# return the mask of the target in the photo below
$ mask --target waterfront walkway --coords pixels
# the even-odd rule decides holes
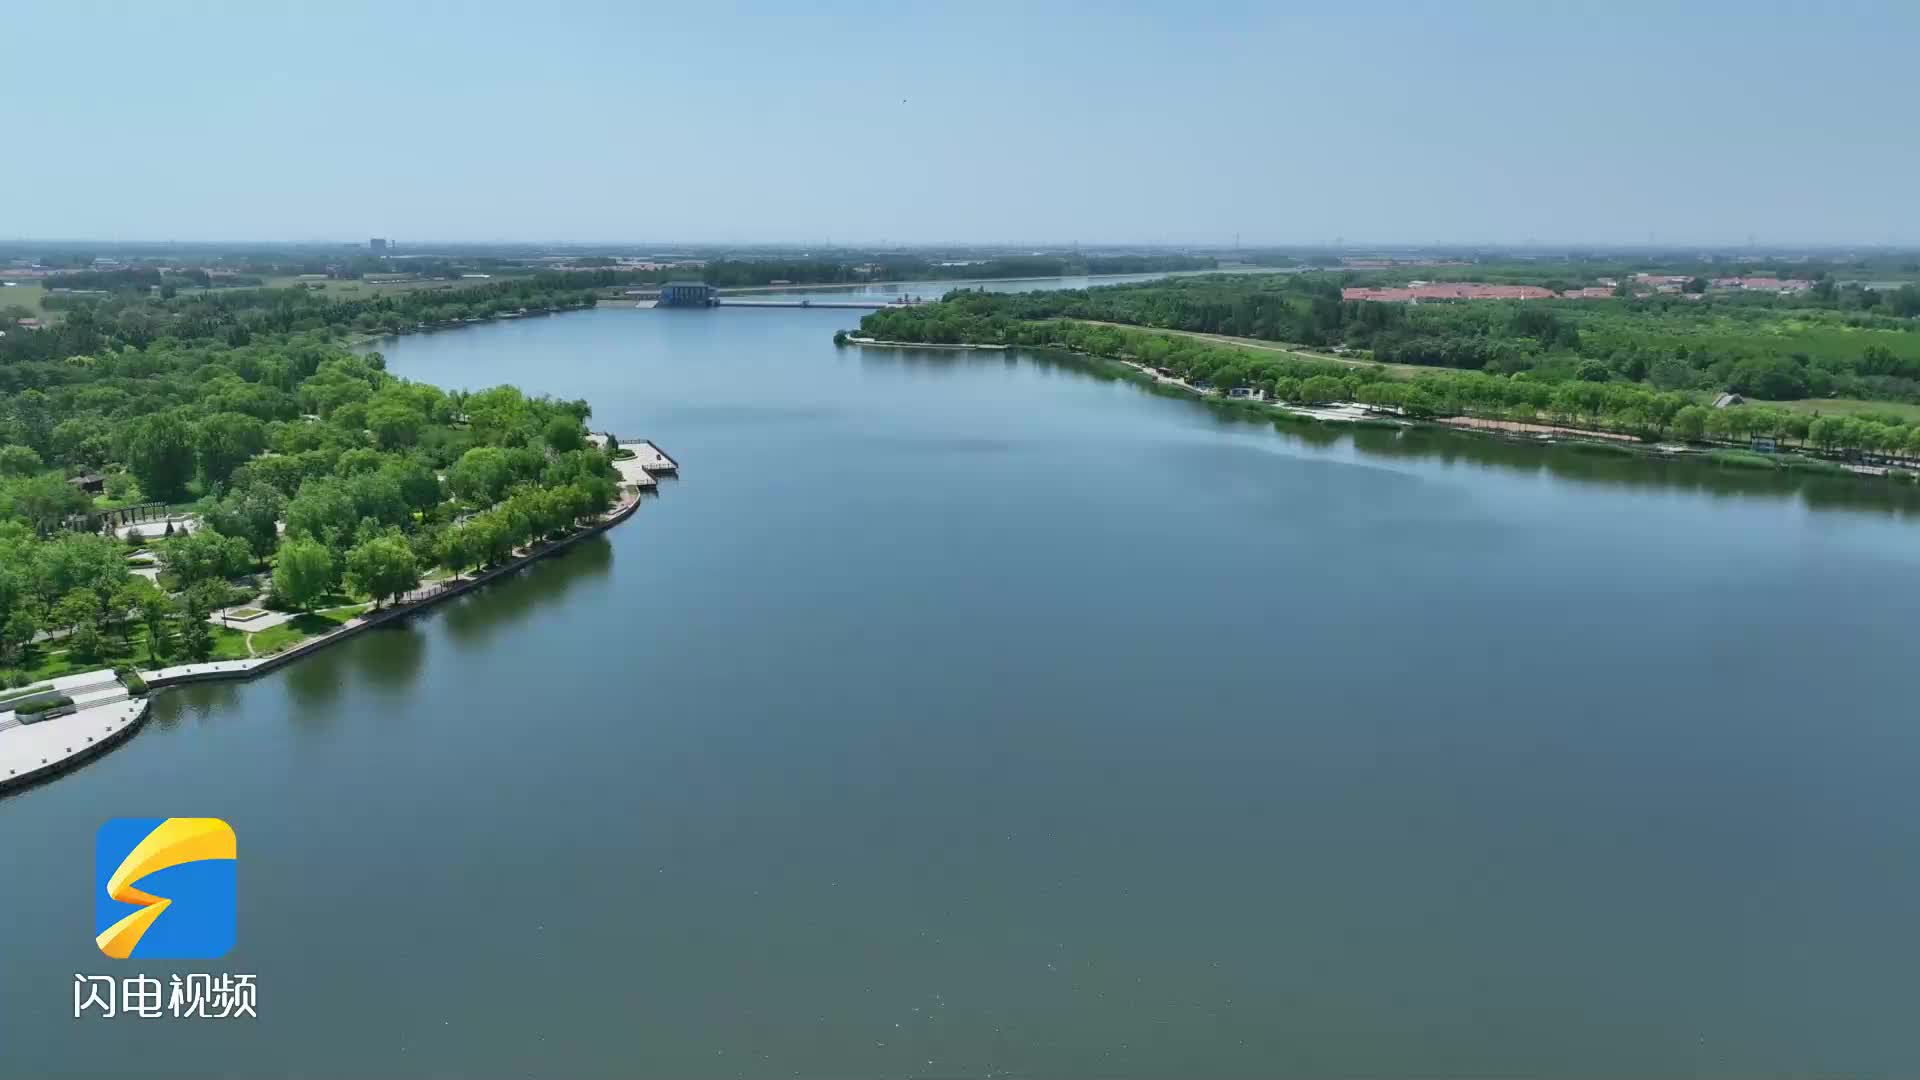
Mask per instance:
[[[553,555],[630,517],[637,509],[644,494],[655,487],[654,473],[677,472],[678,464],[647,440],[637,439],[620,443],[635,450],[634,456],[614,463],[622,478],[618,501],[602,519],[560,539],[519,549],[502,565],[430,583],[401,596],[387,607],[370,610],[341,624],[339,628],[302,640],[279,652],[263,657],[173,665],[139,673],[151,688],[194,682],[249,678],[285,664],[372,627],[404,618],[419,610],[515,572],[538,559]],[[605,446],[607,435],[595,433],[588,438],[595,446]]]
[[[0,711],[0,791],[44,778],[87,758],[128,736],[147,715],[148,700],[132,697],[111,670],[103,669],[50,680],[48,693],[58,693],[71,699],[77,711],[70,714],[27,723],[10,710]]]
[[[633,456],[615,464],[622,478],[616,503],[602,518],[558,540],[533,544],[518,550],[502,565],[424,585],[396,599],[392,604],[349,619],[333,630],[305,639],[275,654],[260,657],[171,665],[138,673],[150,689],[194,682],[251,678],[370,628],[404,618],[421,609],[513,573],[535,561],[560,552],[631,517],[655,482],[654,473],[676,473],[679,465],[648,440],[632,440]],[[70,714],[27,723],[12,710],[0,705],[0,791],[48,777],[122,740],[148,715],[149,699],[132,696],[112,670],[104,669],[53,679],[31,693],[14,695],[21,702],[56,693],[70,698],[76,710]],[[269,619],[263,616],[249,631],[292,619],[292,614]],[[596,445],[604,445],[607,436],[595,435]]]

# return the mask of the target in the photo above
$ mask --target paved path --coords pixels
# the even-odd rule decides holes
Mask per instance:
[[[0,713],[0,790],[50,774],[75,761],[88,756],[128,734],[145,717],[148,704],[146,698],[131,698],[111,670],[104,669],[50,680],[54,690],[71,698],[79,710],[70,715],[24,724],[11,709]]]
[[[147,539],[160,539],[164,538],[168,524],[173,524],[175,535],[190,533],[199,527],[200,523],[198,516],[188,515],[174,515],[169,517],[130,524],[114,528],[114,534],[123,541],[134,531],[138,531]]]
[[[575,534],[553,544],[536,549],[517,549],[514,559],[502,567],[434,582],[408,593],[386,609],[372,610],[348,620],[335,630],[299,641],[286,649],[267,656],[176,665],[139,672],[144,681],[155,688],[179,682],[248,677],[253,672],[286,663],[299,656],[351,635],[370,623],[385,622],[512,571],[623,520],[637,508],[640,492],[623,486],[620,498],[600,527]]]

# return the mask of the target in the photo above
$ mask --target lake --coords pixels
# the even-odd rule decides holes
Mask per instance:
[[[1275,427],[1041,355],[834,348],[850,311],[605,309],[406,338],[382,345],[394,373],[451,387],[511,383],[595,405],[594,428],[655,439],[683,468],[630,522],[518,577],[251,682],[164,692],[140,735],[75,773],[0,801],[0,1075],[191,1073],[418,1076],[1702,1076],[1913,1075],[1920,1067],[1909,992],[1920,955],[1920,737],[1909,710],[1920,549],[1912,491],[1842,479],[1808,483],[1427,433]],[[239,946],[223,962],[115,964],[92,946],[92,835],[115,815],[225,817],[239,835]],[[73,973],[257,973],[258,1021],[70,1019]]]

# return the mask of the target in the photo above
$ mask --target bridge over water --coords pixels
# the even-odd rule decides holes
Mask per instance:
[[[929,302],[921,300],[772,300],[744,299],[733,297],[720,297],[716,306],[727,307],[803,308],[854,309],[872,310],[910,307]]]

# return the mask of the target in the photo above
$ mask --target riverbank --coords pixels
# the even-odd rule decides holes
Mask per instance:
[[[1612,454],[1662,460],[1687,459],[1727,468],[1792,471],[1909,483],[1920,482],[1920,472],[1896,467],[1835,461],[1798,452],[1756,452],[1747,445],[1714,442],[1680,443],[1666,441],[1648,442],[1627,434],[1569,426],[1467,416],[1416,418],[1390,407],[1354,402],[1329,402],[1318,405],[1294,404],[1253,397],[1232,397],[1160,371],[1137,360],[1069,352],[1083,361],[1112,366],[1122,377],[1178,392],[1212,404],[1292,423],[1421,428],[1482,436],[1520,444],[1586,447]]]
[[[1011,284],[1044,281],[1082,280],[1097,283],[1116,283],[1126,281],[1145,281],[1212,274],[1270,273],[1292,273],[1291,269],[1237,266],[1199,270],[1086,275],[1047,275],[1015,277],[934,279],[928,280],[874,281],[726,287],[717,290],[720,295],[845,289],[928,287],[960,288],[972,285]]]
[[[436,582],[385,608],[347,619],[334,629],[309,637],[273,654],[249,658],[174,665],[136,672],[139,682],[122,683],[110,669],[50,680],[46,692],[71,697],[78,710],[70,714],[30,723],[23,722],[11,711],[0,710],[0,793],[44,781],[126,740],[147,716],[149,705],[145,693],[190,683],[250,679],[305,658],[366,631],[403,620],[427,608],[516,573],[540,559],[552,557],[631,518],[655,483],[654,474],[678,474],[678,463],[646,440],[631,440],[638,451],[615,463],[622,480],[619,499],[607,515],[561,538],[521,548],[503,564]]]
[[[883,340],[849,335],[840,339],[837,343],[868,347],[880,347],[974,351],[984,351],[1005,350],[1009,346],[996,344],[977,344],[955,343],[951,344],[923,343]]]
[[[482,316],[470,316],[459,319],[417,323],[391,331],[379,331],[353,332],[346,335],[344,343],[350,349],[363,349],[383,339],[444,331],[492,322],[592,310],[600,304],[601,298],[595,297],[591,303],[573,307],[557,307],[523,308]]]
[[[284,650],[265,657],[175,665],[138,672],[149,688],[158,689],[183,683],[252,678],[278,668],[372,628],[404,619],[415,613],[516,572],[538,560],[555,555],[628,519],[637,511],[645,493],[655,486],[650,472],[677,473],[677,465],[648,443],[640,442],[667,464],[652,469],[635,457],[616,462],[622,473],[621,499],[603,518],[560,539],[527,547],[499,566],[456,576],[432,584],[387,607],[346,620],[338,628],[301,641]],[[645,484],[628,475],[630,469],[646,477]]]

